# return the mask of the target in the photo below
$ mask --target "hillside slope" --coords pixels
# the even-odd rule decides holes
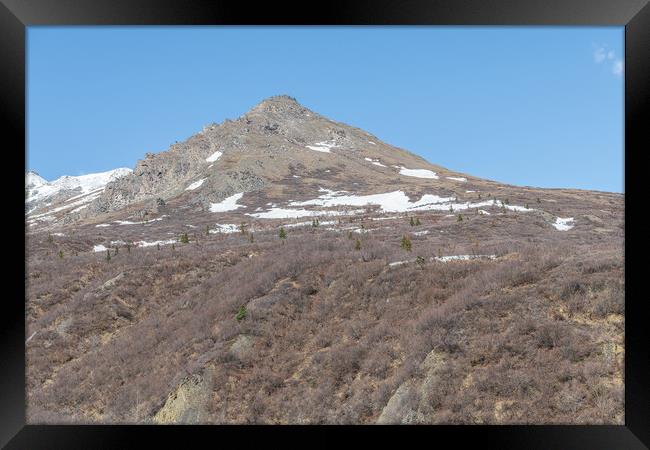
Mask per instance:
[[[185,142],[138,162],[133,172],[110,182],[74,216],[62,209],[27,220],[27,419],[29,423],[484,423],[623,423],[624,297],[624,202],[621,194],[565,189],[540,189],[507,185],[448,171],[359,130],[318,116],[284,95],[265,100],[241,118],[208,127]]]

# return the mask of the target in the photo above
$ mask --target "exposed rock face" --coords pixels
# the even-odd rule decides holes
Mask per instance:
[[[420,366],[420,370],[425,374],[421,382],[411,379],[401,384],[391,397],[377,420],[377,424],[403,424],[426,423],[431,410],[431,405],[436,405],[437,401],[435,396],[439,389],[437,385],[439,381],[438,373],[445,368],[445,355],[434,350],[430,352]]]
[[[211,370],[206,370],[204,375],[195,375],[186,379],[180,384],[176,390],[169,395],[163,407],[154,415],[153,419],[154,423],[161,424],[198,424],[207,422],[207,407],[211,396],[212,382]]]

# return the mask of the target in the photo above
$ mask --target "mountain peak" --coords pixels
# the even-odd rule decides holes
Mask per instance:
[[[41,185],[47,184],[47,181],[40,176],[36,171],[30,170],[26,172],[25,177],[25,181],[27,186],[30,187],[43,186]]]
[[[273,104],[282,104],[295,105],[299,105],[299,104],[295,97],[290,96],[285,94],[280,94],[282,95],[277,95],[269,97],[261,101],[258,105]]]
[[[276,96],[272,96],[265,99],[252,108],[246,115],[247,116],[262,114],[298,116],[309,112],[309,110],[300,104],[295,98],[288,95],[278,95]]]

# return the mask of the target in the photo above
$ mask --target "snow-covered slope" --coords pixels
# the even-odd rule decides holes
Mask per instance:
[[[78,194],[86,194],[106,186],[109,182],[114,180],[131,172],[130,168],[119,168],[109,171],[78,176],[63,176],[51,182],[47,182],[35,172],[31,171],[26,174],[26,188],[28,192],[27,202],[31,202],[55,195],[64,190],[79,190]]]
[[[105,187],[108,183],[132,172],[130,168],[119,168],[109,171],[78,176],[63,176],[51,182],[44,179],[34,171],[27,172],[25,176],[26,201],[26,209],[30,214],[38,210],[42,215],[44,210],[51,208],[58,211],[64,209],[68,206],[78,206],[89,202],[97,196]],[[62,204],[72,200],[77,200],[64,206]]]
[[[29,190],[37,189],[43,185],[47,184],[47,181],[41,177],[34,171],[28,171],[25,175],[25,181],[26,189]]]

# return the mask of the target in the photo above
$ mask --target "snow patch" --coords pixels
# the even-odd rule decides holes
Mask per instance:
[[[389,267],[392,267],[401,265],[406,264],[410,262],[409,260],[404,260],[402,261],[397,261],[389,263]]]
[[[185,189],[186,191],[190,190],[194,190],[198,188],[204,183],[205,179],[206,178],[204,178],[192,183]]]
[[[246,207],[243,205],[238,205],[237,202],[239,200],[243,197],[243,191],[242,193],[238,193],[226,198],[218,203],[211,203],[209,210],[212,212],[224,212],[236,210],[236,209]]]
[[[373,159],[366,157],[363,159],[365,160],[372,163],[374,165],[376,165],[382,167],[388,167],[381,163],[379,159]]]
[[[462,260],[483,259],[495,259],[497,255],[451,255],[447,256],[437,257],[431,258],[431,260],[435,260],[441,262],[446,262],[458,260]]]
[[[305,227],[303,226],[313,225],[313,223],[308,221],[304,221],[306,222],[302,222],[286,224],[282,225],[282,227],[286,228]]]
[[[459,203],[454,202],[452,197],[442,197],[431,194],[424,194],[418,201],[411,201],[405,193],[400,190],[386,193],[363,195],[347,195],[342,191],[336,191],[320,188],[319,191],[324,193],[317,198],[304,201],[289,201],[288,206],[293,208],[279,208],[274,205],[269,211],[249,214],[254,217],[270,219],[277,218],[287,218],[310,217],[321,215],[350,215],[365,210],[347,211],[314,211],[294,207],[315,206],[328,208],[346,206],[353,207],[377,205],[382,212],[408,212],[433,210],[438,211],[448,211],[452,213],[465,210],[491,206],[501,206],[510,210],[523,212],[534,211],[533,209],[512,205],[501,204],[493,199],[474,203],[469,202]],[[389,219],[380,217],[372,220],[384,220]],[[448,214],[450,218],[455,214]]]
[[[145,224],[153,222],[162,220],[164,217],[168,217],[165,215],[162,216],[154,219],[135,222],[126,220],[117,220],[113,222],[117,224],[120,225],[128,225]],[[109,225],[105,225],[103,226],[107,226]]]
[[[240,230],[239,226],[235,224],[216,224],[216,229],[210,229],[209,232],[211,234],[223,233],[227,234],[239,232]]]
[[[151,242],[143,241],[138,241],[134,242],[134,245],[138,247],[147,247],[159,245],[164,245],[173,244],[177,242],[177,240],[175,239],[170,239],[168,240],[160,240]]]
[[[262,219],[287,219],[305,217],[332,216],[340,216],[366,213],[364,209],[360,209],[339,211],[319,211],[300,209],[272,208],[271,210],[263,212],[246,214],[250,216]]]
[[[429,233],[429,230],[425,230],[421,231],[415,232],[413,234],[417,236],[420,236],[425,235]]]
[[[386,220],[399,219],[403,217],[398,216],[389,216],[387,217],[381,217],[371,218],[371,220]]]
[[[508,205],[502,204],[502,206],[509,210],[514,211],[522,212],[526,212],[535,211],[535,209],[529,208],[527,208],[523,206],[512,205]]]
[[[445,202],[451,200],[451,198],[445,198],[434,195],[426,194],[421,197],[421,199],[415,202],[411,202],[406,194],[401,191],[397,191],[379,194],[361,195],[343,195],[339,192],[324,190],[327,192],[316,199],[299,202],[291,202],[289,206],[306,206],[308,205],[330,207],[341,206],[355,206],[378,205],[385,212],[402,212],[419,209],[423,209],[426,206]]]
[[[216,151],[211,155],[206,158],[206,162],[214,162],[218,160],[223,154],[221,151]]]
[[[467,182],[467,179],[463,177],[445,177],[448,179],[463,182]]]
[[[326,142],[320,142],[316,143],[313,145],[307,145],[306,148],[316,151],[327,153],[331,153],[331,148],[335,148],[337,147],[334,141],[328,141]]]
[[[574,222],[574,218],[563,218],[557,217],[555,223],[552,224],[557,230],[564,231],[570,230],[575,225],[570,225],[569,222]]]
[[[313,222],[309,221],[304,221],[306,222],[291,223],[282,225],[282,227],[287,228],[291,228],[309,226],[313,226]],[[319,220],[318,226],[323,226],[332,225],[337,223],[337,221],[326,221],[320,222]]]
[[[430,170],[424,169],[408,169],[403,166],[398,166],[401,175],[414,177],[430,179],[437,179],[439,178],[436,173]]]
[[[94,195],[94,199],[98,194],[99,196],[99,192],[103,190],[103,188],[99,188],[99,189],[92,191],[88,193],[83,193],[72,197],[66,200],[65,199],[65,203],[76,200],[80,198],[84,197],[87,195]],[[52,203],[46,203],[46,206],[48,206]]]

